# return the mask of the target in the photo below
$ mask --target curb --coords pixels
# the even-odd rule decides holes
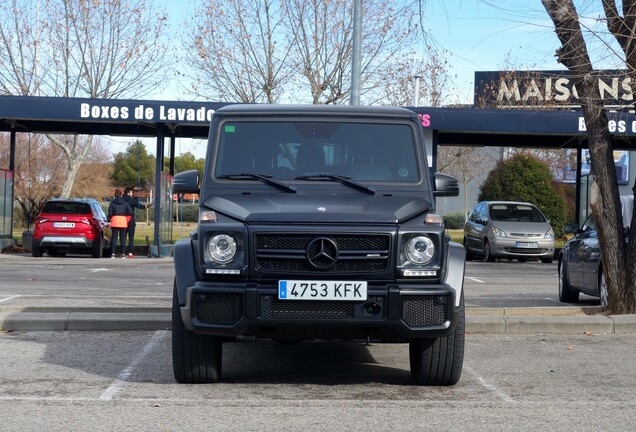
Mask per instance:
[[[0,313],[0,328],[4,331],[109,331],[136,330],[171,330],[171,317],[170,313],[152,312],[133,313],[129,312],[106,312],[102,313],[82,312],[22,312],[18,313]]]
[[[171,330],[171,313],[158,308],[156,311],[101,312],[89,311],[57,312],[22,312],[14,313],[8,312],[0,313],[0,330],[5,331],[112,331],[135,330]],[[544,316],[492,314],[466,313],[466,333],[517,334],[636,334],[636,315],[570,315]]]

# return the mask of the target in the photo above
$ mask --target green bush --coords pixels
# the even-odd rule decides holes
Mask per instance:
[[[444,225],[448,229],[463,229],[465,221],[465,216],[463,212],[450,212],[443,216]]]
[[[192,222],[196,223],[198,221],[199,209],[198,204],[184,204],[175,206],[175,211],[180,213],[175,213],[178,221],[185,222]]]
[[[547,164],[532,156],[525,154],[517,154],[507,159],[501,160],[489,174],[482,186],[477,201],[492,200],[519,201],[529,202],[537,206],[549,220],[557,236],[562,236],[565,223],[565,208],[563,195],[558,185],[554,180]]]

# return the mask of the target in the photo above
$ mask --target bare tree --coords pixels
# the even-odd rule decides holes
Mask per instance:
[[[243,0],[209,0],[197,12],[194,25],[185,26],[192,50],[186,56],[193,69],[193,93],[198,96],[220,98],[227,101],[260,102],[298,101],[327,104],[343,103],[348,99],[350,90],[353,28],[353,3],[340,0],[270,0],[254,2]],[[363,4],[362,88],[360,93],[371,101],[377,99],[379,91],[391,77],[395,61],[407,56],[412,56],[417,39],[412,37],[416,26],[411,21],[414,4],[398,7],[398,0],[366,0]]]
[[[449,65],[445,57],[445,51],[439,52],[429,46],[426,58],[413,57],[396,60],[387,75],[385,83],[378,92],[380,101],[393,106],[412,106],[415,88],[414,77],[419,75],[420,81],[418,100],[420,106],[439,107],[449,102],[451,96],[449,83],[452,77],[449,71]]]
[[[22,216],[20,222],[25,224],[34,217],[49,198],[60,195],[65,179],[66,172],[64,163],[66,158],[61,148],[45,138],[41,135],[26,133],[16,134],[14,190],[15,194],[15,200]],[[75,196],[93,196],[97,197],[110,196],[112,192],[109,176],[113,164],[105,162],[108,158],[106,147],[98,140],[87,155],[87,163],[80,168],[73,192]],[[3,132],[0,136],[0,166],[8,166],[9,142],[9,134]]]
[[[437,156],[437,171],[455,176],[463,186],[464,192],[464,216],[468,217],[469,204],[468,206],[469,187],[471,183],[487,172],[487,167],[492,167],[495,161],[491,153],[483,147],[449,146],[439,146]]]
[[[36,2],[32,0],[0,0],[0,86],[2,93],[7,94],[102,98],[135,97],[143,96],[161,85],[165,74],[166,45],[162,39],[166,16],[141,0],[45,0]],[[78,170],[92,146],[92,137],[63,137],[47,135],[64,152],[67,162],[67,170],[61,196],[69,197]]]
[[[286,61],[290,50],[282,26],[285,12],[277,0],[254,1],[234,0],[207,0],[196,13],[193,23],[185,23],[186,37],[185,45],[190,47],[185,54],[188,63],[192,64],[192,91],[196,96],[249,103],[263,102],[276,103],[291,71]]]
[[[626,243],[621,214],[621,208],[617,181],[613,159],[613,149],[608,127],[607,116],[598,92],[598,71],[594,69],[583,32],[581,20],[572,0],[542,0],[543,5],[554,25],[556,33],[562,45],[556,52],[557,60],[564,65],[572,72],[579,96],[587,130],[588,143],[592,164],[593,182],[591,196],[591,208],[597,227],[609,297],[607,311],[611,313],[636,313],[636,217],[632,218],[628,239]],[[632,93],[636,88],[636,0],[622,0],[622,17],[614,1],[602,0],[609,31],[616,38],[623,52],[621,57],[631,79]]]

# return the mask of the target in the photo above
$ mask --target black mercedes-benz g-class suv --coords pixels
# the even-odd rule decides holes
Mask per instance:
[[[223,344],[239,336],[273,339],[287,344],[307,339],[409,343],[411,375],[415,383],[427,385],[453,385],[459,381],[463,362],[465,318],[463,288],[465,253],[462,245],[449,241],[440,216],[435,213],[435,196],[458,196],[458,182],[451,176],[429,173],[422,126],[416,114],[407,109],[382,107],[297,105],[229,105],[215,112],[210,127],[205,168],[200,187],[197,170],[174,175],[173,193],[200,193],[198,230],[174,245],[175,276],[172,319],[173,369],[178,383],[211,383],[221,378]]]

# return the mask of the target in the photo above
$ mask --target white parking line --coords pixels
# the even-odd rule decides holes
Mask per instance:
[[[467,277],[467,276],[464,278],[480,283],[485,283],[484,281],[474,277]]]
[[[103,391],[99,398],[101,400],[112,400],[126,385],[127,381],[146,357],[162,340],[170,332],[163,330],[154,332],[152,337],[139,353],[135,357],[129,366],[125,368],[104,392]]]
[[[482,387],[493,393],[500,399],[505,402],[511,403],[515,401],[512,397],[496,386],[487,382],[487,380],[479,375],[471,368],[463,364],[463,370],[467,372],[475,378],[476,378]]]
[[[0,298],[0,303],[3,302],[11,300],[17,298],[21,297],[21,295],[16,295],[9,297],[1,299]]]

